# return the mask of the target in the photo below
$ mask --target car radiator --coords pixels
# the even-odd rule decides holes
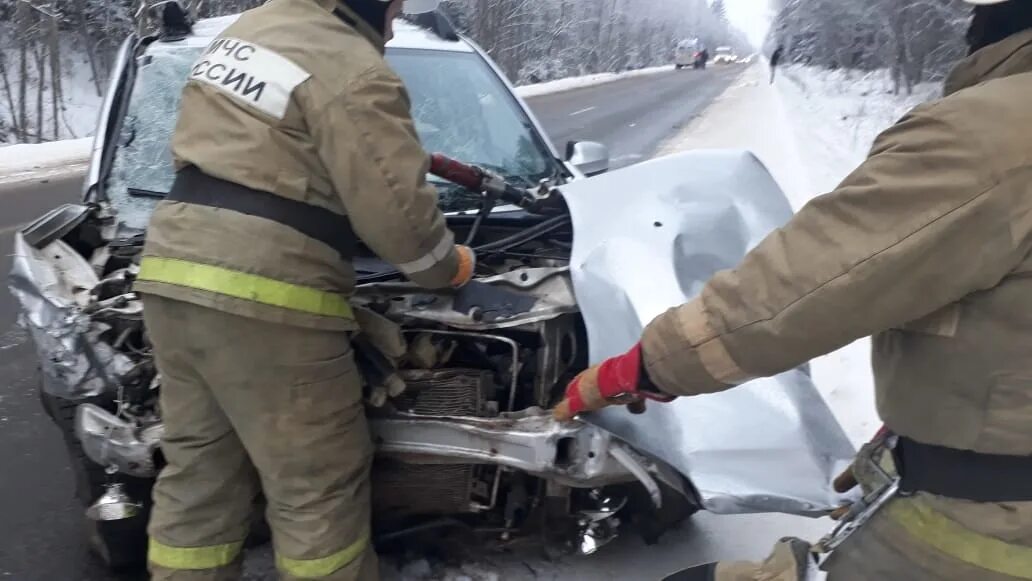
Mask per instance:
[[[410,459],[379,459],[373,465],[373,506],[377,519],[392,519],[413,515],[435,515],[468,513],[483,509],[491,502],[491,479],[495,477],[496,469],[468,464],[439,464],[425,463],[427,459],[414,458]],[[393,400],[396,409],[412,414],[434,416],[470,416],[483,417],[494,414],[498,404],[492,401],[498,391],[492,372],[478,369],[439,369],[435,370],[407,370],[401,374],[407,385],[406,392]]]

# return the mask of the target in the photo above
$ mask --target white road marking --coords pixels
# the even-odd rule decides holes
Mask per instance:
[[[569,114],[569,116],[574,116],[589,112],[596,109],[598,107],[592,106]]]

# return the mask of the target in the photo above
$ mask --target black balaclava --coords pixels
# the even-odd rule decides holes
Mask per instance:
[[[345,0],[343,3],[353,10],[357,15],[383,36],[386,32],[386,18],[389,2],[383,2],[379,0]]]
[[[1023,31],[1032,28],[1032,2],[1025,0],[1011,0],[999,4],[975,6],[974,15],[966,36],[967,42],[970,48],[969,54]]]

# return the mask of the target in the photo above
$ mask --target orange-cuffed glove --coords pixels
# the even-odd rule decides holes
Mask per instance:
[[[458,269],[450,284],[454,288],[460,288],[469,282],[472,278],[475,271],[476,261],[476,256],[474,250],[468,246],[462,245],[456,245],[455,249],[458,256]]]
[[[581,412],[598,410],[611,405],[628,405],[633,413],[641,413],[644,409],[644,399],[650,399],[663,402],[672,401],[673,397],[659,392],[646,389],[647,381],[644,376],[641,359],[641,346],[639,342],[626,353],[606,360],[580,373],[567,387],[564,397],[553,410],[554,417],[561,421],[569,420]]]

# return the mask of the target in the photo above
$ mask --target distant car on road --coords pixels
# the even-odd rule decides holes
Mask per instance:
[[[731,47],[721,46],[723,47],[716,47],[715,54],[713,61],[714,64],[734,64],[738,62],[738,58]]]
[[[708,58],[708,54],[704,45],[697,39],[685,39],[678,43],[675,56],[675,69],[681,69],[687,67],[691,67],[697,69],[704,69]]]

